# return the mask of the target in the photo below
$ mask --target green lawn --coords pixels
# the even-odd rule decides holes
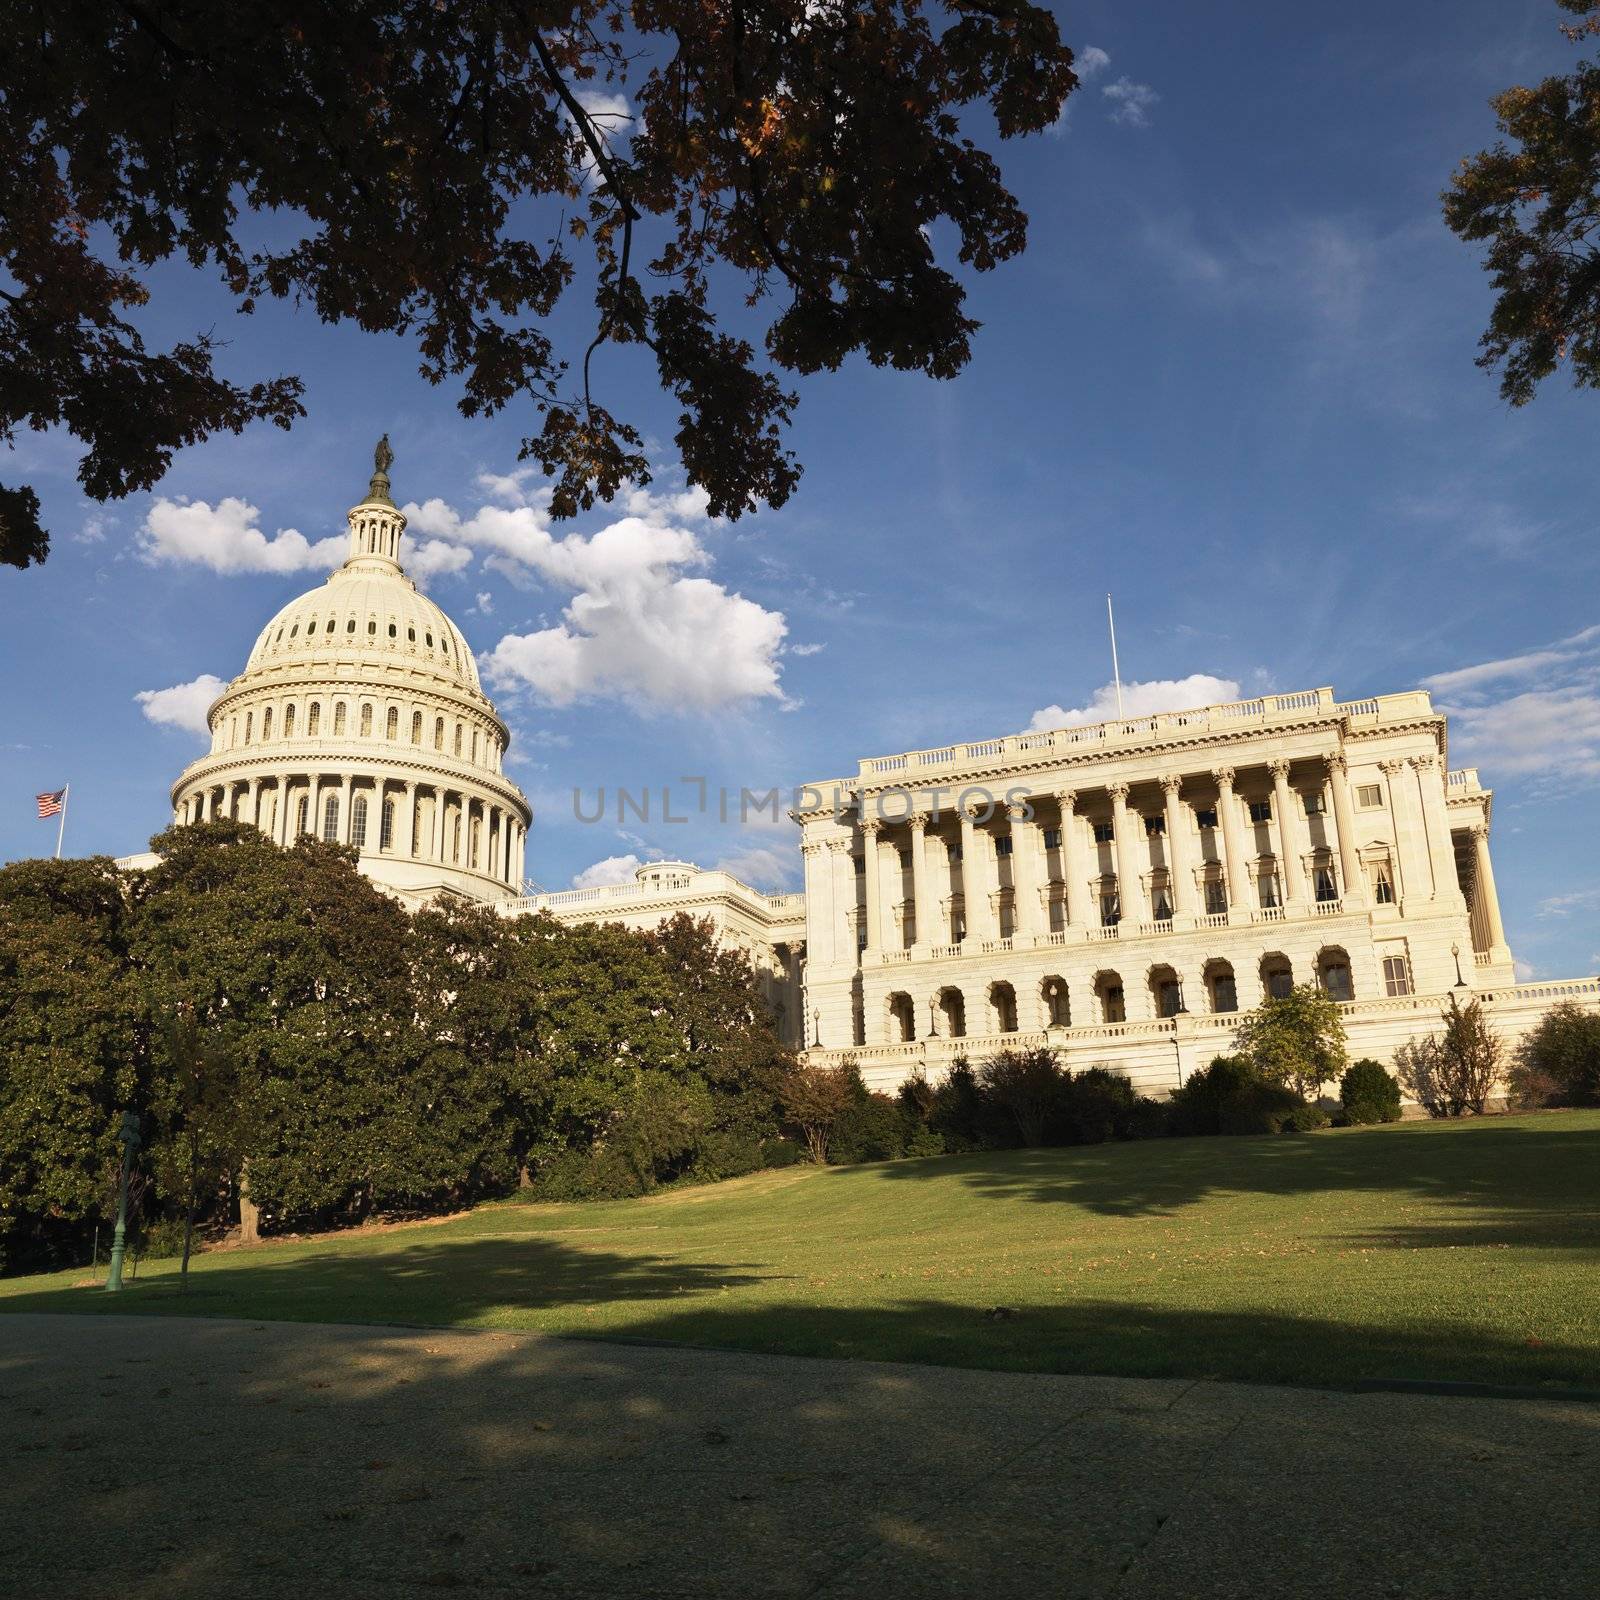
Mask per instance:
[[[85,1285],[85,1271],[0,1281],[0,1310],[160,1313],[515,1328],[784,1352],[1029,1370],[1335,1383],[1363,1377],[1600,1385],[1600,1112],[1570,1112],[1248,1139],[1197,1139],[927,1160],[841,1169],[800,1168],[629,1202],[560,1206],[490,1205],[443,1224],[349,1233],[199,1257],[188,1296],[176,1293],[176,1263],[146,1263],[121,1298]]]

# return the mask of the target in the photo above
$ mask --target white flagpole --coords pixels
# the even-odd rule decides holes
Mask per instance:
[[[55,854],[55,859],[59,860],[61,856],[68,802],[70,791],[70,784],[63,787],[62,798],[62,805],[58,830],[58,839]]]
[[[1118,662],[1111,594],[1108,591],[1107,598],[1108,622],[1119,719],[1123,716],[1123,701],[1120,680],[1120,672]]]

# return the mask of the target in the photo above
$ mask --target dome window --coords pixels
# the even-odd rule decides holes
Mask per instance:
[[[347,634],[353,634],[356,630],[356,621],[352,616],[347,623]]]
[[[281,643],[283,639],[284,631],[282,627],[278,629],[274,644]]]
[[[412,642],[416,642],[416,632],[414,626],[408,626],[407,633],[408,641]]]
[[[392,639],[397,638],[397,628],[395,623],[391,621],[388,625],[388,636]]]
[[[361,849],[366,843],[367,819],[367,801],[364,795],[358,794],[353,798],[351,807],[350,844]]]
[[[309,737],[316,737],[319,731],[320,723],[320,703],[313,701],[308,708],[307,733]]]
[[[336,624],[334,619],[330,617],[327,622],[325,631],[330,634],[334,632]]]
[[[455,756],[460,757],[462,753],[463,741],[463,726],[457,721],[454,732],[454,747],[453,752]]]
[[[375,619],[369,619],[367,630],[369,636],[376,636],[377,624]]]
[[[428,648],[432,650],[434,642],[431,631],[425,634],[425,641]]]
[[[436,751],[444,751],[444,741],[445,723],[443,718],[436,718],[434,730],[434,747]]]
[[[263,742],[270,741],[272,735],[273,717],[273,711],[270,706],[263,711],[261,737]]]
[[[339,816],[339,798],[337,793],[331,792],[324,799],[322,837],[325,842],[338,843]]]
[[[384,799],[381,810],[379,850],[387,852],[393,849],[394,833],[395,801],[392,797]]]
[[[371,737],[373,716],[373,709],[371,703],[363,703],[360,712],[360,737]]]
[[[284,737],[288,738],[293,736],[295,728],[296,714],[296,706],[292,703],[286,707],[284,717]]]
[[[290,630],[290,639],[297,637],[299,624],[294,624]]]
[[[423,720],[421,711],[414,711],[411,722],[411,744],[420,746],[422,740],[422,732]]]
[[[391,740],[396,739],[398,732],[398,709],[392,706],[387,710],[386,725],[386,737]]]

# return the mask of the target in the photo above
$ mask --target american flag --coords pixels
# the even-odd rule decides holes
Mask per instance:
[[[37,794],[38,816],[41,820],[62,813],[66,789],[58,791]]]

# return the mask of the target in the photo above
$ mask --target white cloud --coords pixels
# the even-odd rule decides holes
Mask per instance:
[[[630,853],[625,855],[609,857],[595,863],[576,874],[571,881],[571,887],[578,889],[633,883],[638,868],[643,864],[638,855]]]
[[[706,501],[701,491],[630,489],[618,504],[623,514],[595,533],[554,536],[543,492],[529,496],[525,474],[480,475],[479,484],[504,504],[484,504],[467,518],[439,499],[404,507],[408,520],[456,550],[487,553],[485,563],[524,588],[539,582],[570,592],[558,623],[521,634],[506,634],[483,659],[484,671],[498,689],[526,688],[546,704],[559,705],[611,695],[637,705],[686,710],[707,710],[744,701],[770,699],[783,703],[779,659],[788,627],[785,618],[701,575],[712,559],[686,521],[704,520]]]
[[[258,509],[239,498],[226,497],[214,507],[203,501],[183,502],[160,497],[153,502],[140,532],[141,555],[148,563],[195,563],[225,575],[256,572],[289,573],[304,570],[329,570],[343,563],[349,539],[342,535],[311,542],[296,529],[280,529],[270,540],[256,525]]]
[[[1084,707],[1065,709],[1056,704],[1035,710],[1027,731],[1038,731],[1118,720],[1119,716],[1130,717],[1190,709],[1237,700],[1241,696],[1238,682],[1209,674],[1192,674],[1182,679],[1124,683],[1121,690],[1122,709],[1119,714],[1116,684],[1101,685]]]
[[[494,609],[492,594],[488,591],[480,591],[475,596],[475,610],[482,615],[491,615]]]
[[[1141,128],[1149,126],[1149,111],[1161,98],[1151,85],[1136,82],[1125,75],[1102,87],[1102,95],[1114,104],[1111,121],[1120,125]]]
[[[780,850],[759,846],[721,858],[716,865],[716,870],[727,872],[742,881],[766,892],[776,892],[793,887],[799,881],[797,860],[794,849]]]
[[[1540,902],[1538,914],[1542,917],[1566,917],[1575,912],[1600,912],[1600,887],[1590,887],[1545,898]]]
[[[73,536],[76,542],[85,543],[97,543],[102,541],[116,524],[116,518],[103,512],[94,512],[87,516],[82,525]]]
[[[1450,719],[1452,764],[1474,763],[1485,767],[1491,781],[1498,775],[1529,778],[1536,789],[1555,790],[1600,779],[1600,626],[1592,626],[1533,650],[1442,672],[1423,679],[1421,684],[1439,696],[1439,707]]]
[[[425,588],[434,577],[461,572],[472,560],[471,550],[437,539],[430,539],[424,542],[413,542],[409,549],[402,549],[402,562],[406,572],[416,580],[420,587]]]
[[[141,707],[145,717],[154,723],[171,726],[202,736],[209,735],[207,711],[225,686],[225,681],[214,675],[204,674],[190,682],[163,689],[137,692],[134,699]]]
[[[1102,48],[1090,45],[1076,53],[1074,65],[1076,73],[1081,82],[1087,82],[1109,66],[1111,59],[1108,53]]]
[[[809,657],[820,653],[826,649],[825,643],[818,643],[814,642],[794,645],[788,647],[788,653],[798,657]]]

